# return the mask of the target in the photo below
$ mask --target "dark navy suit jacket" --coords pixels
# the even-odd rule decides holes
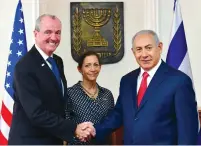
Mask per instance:
[[[134,144],[141,145],[153,145],[157,144],[164,145],[189,144],[191,145],[196,144],[198,132],[198,116],[195,95],[192,85],[191,79],[183,73],[170,67],[162,61],[161,65],[156,72],[149,85],[143,98],[139,108],[137,108],[136,98],[137,94],[136,91],[137,83],[137,79],[140,72],[140,68],[131,72],[126,75],[121,79],[120,88],[120,94],[117,101],[115,108],[101,123],[95,126],[96,130],[96,137],[100,140],[106,135],[123,125],[124,129],[124,144],[128,144],[130,145]]]
[[[16,144],[20,145],[24,144],[29,145],[34,145],[38,144],[43,145],[49,145],[53,144],[55,145],[62,144],[64,140],[69,140],[73,138],[74,133],[76,126],[75,124],[68,120],[65,120],[65,114],[64,110],[66,94],[67,90],[67,83],[64,75],[62,59],[58,56],[54,55],[53,56],[57,63],[61,78],[63,83],[64,95],[62,94],[62,90],[60,89],[56,78],[46,62],[34,46],[16,65],[14,75],[14,105],[12,122],[10,131],[9,136],[8,144],[11,145]]]

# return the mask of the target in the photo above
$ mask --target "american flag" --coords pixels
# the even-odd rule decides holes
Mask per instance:
[[[21,1],[19,0],[16,10],[15,17],[12,34],[12,38],[11,38],[9,54],[8,58],[6,75],[5,79],[4,90],[4,95],[2,103],[1,111],[0,124],[0,145],[7,145],[8,141],[8,137],[11,124],[13,107],[14,102],[13,97],[13,90],[12,86],[13,82],[13,74],[15,66],[18,61],[27,51],[26,35],[25,32],[24,19],[22,5]]]

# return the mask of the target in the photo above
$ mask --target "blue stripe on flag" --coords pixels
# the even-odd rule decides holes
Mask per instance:
[[[187,50],[187,46],[185,34],[184,29],[183,21],[182,21],[177,31],[172,39],[172,40],[170,44],[166,60],[167,63],[173,67],[177,69],[178,69],[182,62],[186,54]]]

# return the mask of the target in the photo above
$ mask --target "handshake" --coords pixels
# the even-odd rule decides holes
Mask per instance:
[[[96,131],[93,125],[93,123],[89,122],[85,122],[78,124],[76,129],[75,131],[76,139],[77,137],[80,141],[85,142],[89,140],[93,137],[95,137],[96,133]]]

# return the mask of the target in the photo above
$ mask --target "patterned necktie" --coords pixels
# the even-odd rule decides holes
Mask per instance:
[[[59,85],[60,89],[62,89],[61,80],[59,72],[57,65],[55,61],[52,57],[48,57],[47,61],[51,64],[52,68],[51,68],[53,73],[54,73],[55,76]]]
[[[143,79],[142,79],[138,93],[137,100],[137,102],[138,108],[140,104],[145,92],[147,88],[147,79],[149,75],[147,72],[144,72],[143,75]]]

